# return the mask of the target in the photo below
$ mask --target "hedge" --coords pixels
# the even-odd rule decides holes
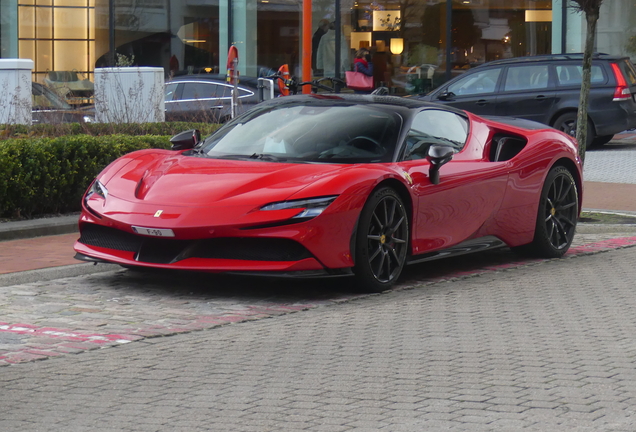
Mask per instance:
[[[111,162],[120,156],[135,150],[151,148],[170,148],[169,135],[163,136],[150,135],[136,136],[124,135],[94,136],[83,134],[49,138],[24,138],[0,140],[0,218],[29,218],[41,215],[67,213],[79,211],[81,207],[81,197],[90,183],[99,172]]]
[[[171,136],[183,131],[191,129],[199,129],[203,136],[207,136],[218,128],[220,124],[200,123],[174,122],[159,122],[157,123],[145,123],[139,124],[135,123],[125,124],[103,123],[74,123],[52,124],[39,124],[30,126],[13,124],[9,125],[0,125],[0,140],[15,138],[40,137],[60,137],[68,135],[87,135],[98,136],[118,134],[135,135],[152,135]]]

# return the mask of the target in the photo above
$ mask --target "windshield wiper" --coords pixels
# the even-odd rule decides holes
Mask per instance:
[[[284,158],[280,158],[276,156],[269,154],[259,153],[255,153],[248,157],[251,159],[258,159],[268,161],[273,161],[275,162],[280,161],[285,161],[288,159]]]

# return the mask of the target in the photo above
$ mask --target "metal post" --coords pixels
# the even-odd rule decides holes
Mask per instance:
[[[340,7],[341,9],[341,4],[340,0],[335,0],[335,29],[336,33],[335,38],[335,67],[334,78],[340,78],[341,62],[341,14]],[[340,92],[340,85],[336,82],[334,86],[335,90],[335,94]]]
[[[109,47],[109,51],[108,60],[109,66],[114,67],[116,64],[116,59],[115,52],[116,48],[115,43],[115,0],[109,0],[108,5],[108,9],[109,13],[108,17],[108,21]]]
[[[312,17],[311,13],[312,5],[312,0],[303,0],[302,23],[302,81],[307,81],[311,80],[312,68],[311,70],[312,46]],[[311,89],[304,85],[302,92],[305,94],[311,93]]]
[[[228,33],[228,51],[230,48],[233,44],[234,39],[233,28],[233,2],[232,0],[228,0],[228,17],[227,15],[228,23],[227,31]]]
[[[565,54],[567,51],[567,19],[568,9],[567,5],[568,1],[566,0],[562,0],[562,5],[561,34],[561,54]]]
[[[451,61],[452,49],[452,0],[446,0],[446,67],[445,76],[446,82],[452,78],[452,65]]]
[[[239,94],[238,89],[238,85],[239,73],[237,68],[239,60],[238,58],[234,58],[233,63],[232,78],[233,84],[231,104],[231,117],[234,118],[238,115],[238,96]]]

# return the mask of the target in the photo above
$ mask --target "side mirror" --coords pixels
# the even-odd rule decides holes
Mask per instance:
[[[440,100],[446,101],[451,99],[456,95],[452,92],[445,91],[438,95],[437,99]]]
[[[185,131],[173,136],[170,140],[172,144],[171,150],[186,150],[194,148],[197,144],[201,142],[201,135],[200,131],[196,129]]]
[[[429,170],[429,178],[433,184],[439,184],[439,171],[440,167],[448,162],[453,158],[454,150],[451,146],[436,144],[434,144],[429,147],[428,153],[426,158],[430,165]]]

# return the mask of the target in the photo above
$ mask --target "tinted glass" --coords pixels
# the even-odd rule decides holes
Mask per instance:
[[[376,162],[391,162],[394,153],[401,120],[399,115],[370,106],[365,105],[345,104],[333,105],[333,103],[310,105],[297,102],[273,107],[259,106],[228,124],[206,140],[202,148],[203,154],[215,158],[230,158],[272,161],[334,162],[343,163]]]
[[[32,83],[32,109],[62,109],[69,110],[73,107],[70,105],[51,90],[45,86],[36,83]]]
[[[492,93],[495,91],[497,81],[501,72],[501,68],[494,68],[473,73],[463,77],[459,80],[448,87],[448,92],[452,92],[456,95],[468,95]]]
[[[619,64],[620,68],[627,82],[631,85],[636,85],[636,70],[630,60],[620,61]]]
[[[185,83],[183,92],[182,99],[196,99],[211,98],[215,98],[215,93],[216,85],[207,83]]]
[[[170,83],[165,86],[165,101],[170,101],[174,99],[174,97],[178,84],[176,83]]]
[[[452,146],[456,152],[461,150],[464,146],[468,135],[468,120],[461,116],[450,112],[438,110],[424,110],[415,116],[413,120],[407,136],[405,159],[410,160],[426,158],[430,144],[442,144]]]
[[[533,66],[519,66],[509,67],[504,86],[504,91],[516,91],[523,90],[544,89],[548,87],[548,77],[549,79],[548,65],[537,65]]]
[[[582,65],[556,65],[557,83],[562,86],[569,86],[573,85],[580,86],[582,81]],[[593,64],[591,72],[591,83],[602,83],[606,81],[601,67]]]

